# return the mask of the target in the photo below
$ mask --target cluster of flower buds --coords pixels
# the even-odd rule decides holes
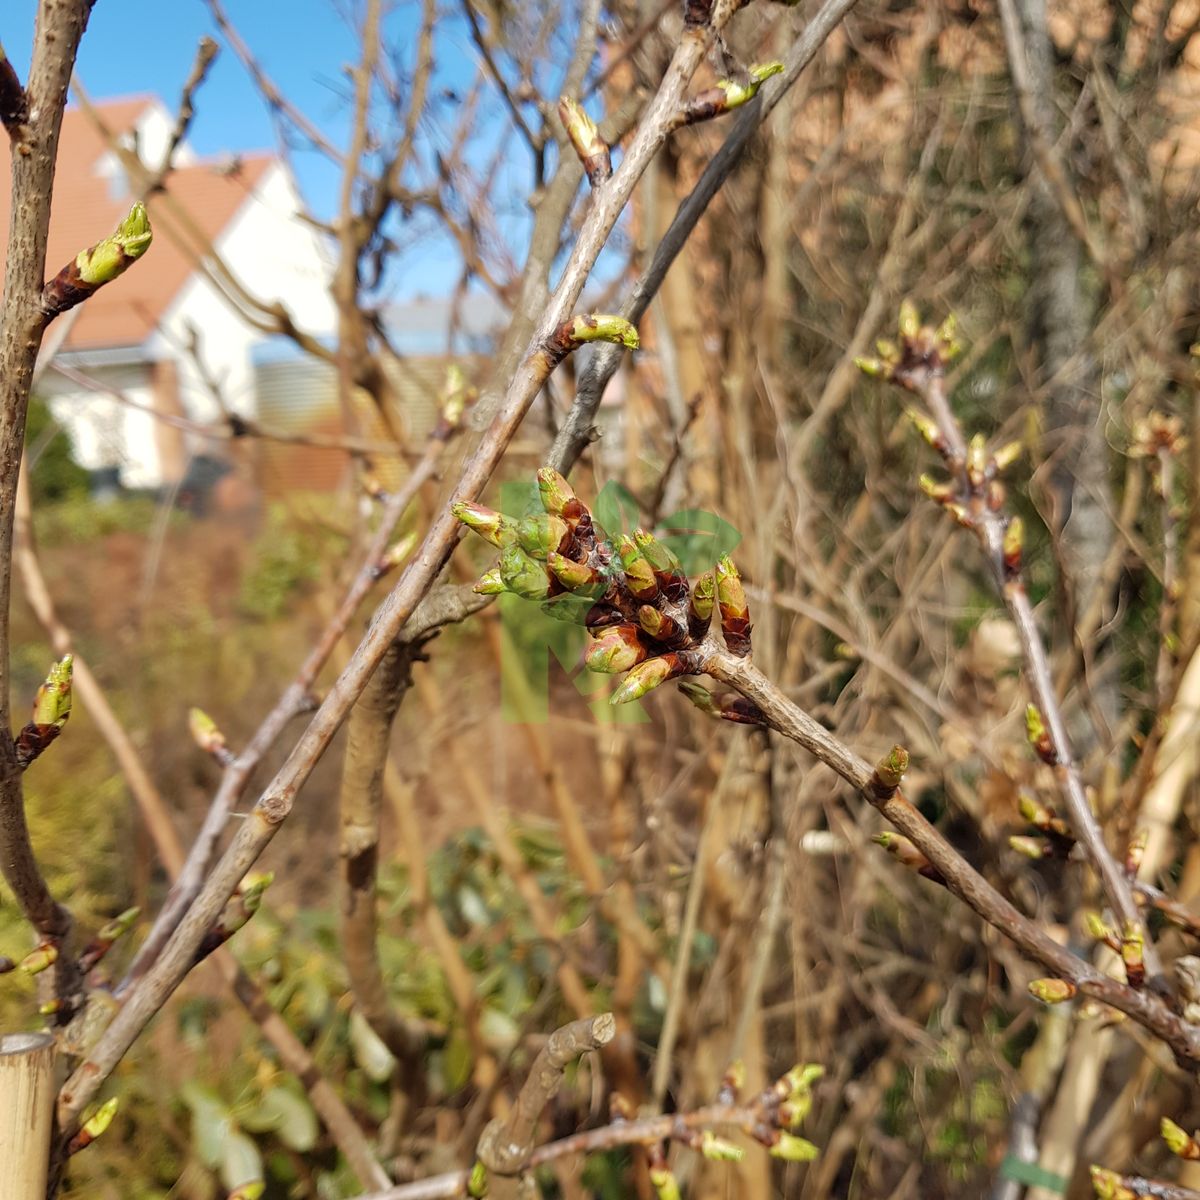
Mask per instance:
[[[274,873],[266,872],[245,877],[235,892],[226,903],[221,915],[202,940],[195,954],[194,962],[199,962],[226,942],[249,921],[261,905],[263,894],[273,881]]]
[[[919,480],[921,491],[945,508],[962,526],[979,530],[981,509],[993,514],[1001,530],[999,556],[1004,577],[1012,580],[1020,575],[1025,534],[1020,518],[1001,513],[1006,494],[999,477],[1017,460],[1022,449],[1020,442],[1010,442],[990,450],[982,433],[971,438],[964,449],[956,447],[938,419],[915,407],[908,407],[905,413],[926,442],[941,455],[952,477],[944,482],[924,473]],[[931,390],[936,387],[939,395],[947,364],[962,352],[953,315],[936,328],[922,323],[915,305],[906,299],[900,307],[898,340],[882,339],[877,342],[877,356],[856,358],[856,365],[867,376],[886,379],[929,401]]]
[[[1095,909],[1084,913],[1084,923],[1089,936],[1105,945],[1122,960],[1128,985],[1138,991],[1145,986],[1144,936],[1139,925],[1132,921],[1124,923],[1120,935]],[[1061,1003],[1073,998],[1077,991],[1076,985],[1068,980],[1053,978],[1033,980],[1028,989],[1035,998],[1047,1004]]]
[[[1077,842],[1069,828],[1053,809],[1026,792],[1021,792],[1018,799],[1018,806],[1021,817],[1032,827],[1038,831],[1037,835],[1017,835],[1009,838],[1010,848],[1032,860],[1048,859],[1067,860]],[[1037,712],[1031,705],[1029,711]]]
[[[71,714],[73,657],[70,653],[52,666],[45,680],[38,690],[34,702],[31,721],[20,730],[13,741],[18,765],[23,769],[29,766],[61,732]]]
[[[797,1133],[812,1108],[812,1086],[823,1074],[823,1068],[815,1064],[798,1065],[744,1106],[739,1101],[745,1078],[744,1066],[736,1062],[725,1074],[713,1108],[702,1111],[725,1125],[734,1126],[767,1148],[771,1156],[784,1161],[806,1162],[818,1157],[818,1147]],[[678,1115],[670,1138],[689,1147],[710,1161],[739,1162],[744,1156],[744,1149],[705,1126],[691,1124],[685,1116]],[[665,1144],[656,1142],[648,1148],[650,1177],[659,1200],[680,1200],[679,1181],[668,1165]],[[613,1113],[614,1121],[626,1119],[619,1102]]]
[[[813,1101],[811,1086],[824,1074],[824,1068],[817,1064],[799,1064],[790,1070],[760,1096],[757,1103],[764,1113],[763,1125],[751,1132],[767,1147],[772,1156],[787,1161],[809,1161],[817,1156],[817,1147],[797,1134],[811,1110]]]
[[[856,357],[855,364],[865,375],[891,380],[911,390],[917,390],[922,375],[943,373],[947,365],[961,354],[962,346],[957,337],[957,322],[951,314],[936,328],[923,324],[914,303],[907,299],[901,303],[898,322],[899,340],[879,339],[876,344],[877,355]]]
[[[1096,910],[1089,910],[1084,915],[1085,927],[1090,937],[1104,944],[1122,959],[1128,985],[1139,990],[1145,985],[1144,936],[1140,927],[1135,922],[1125,922],[1120,935]]]
[[[1156,458],[1163,454],[1172,455],[1180,453],[1187,446],[1187,439],[1183,432],[1182,418],[1155,410],[1133,422],[1128,453],[1131,457]]]
[[[583,661],[593,672],[626,676],[611,698],[614,705],[635,700],[669,679],[702,673],[712,616],[716,609],[727,650],[742,658],[750,653],[751,620],[740,575],[727,555],[691,585],[675,555],[664,542],[642,529],[610,540],[560,473],[548,467],[537,472],[542,510],[517,519],[467,501],[454,504],[454,516],[502,552],[499,561],[474,588],[481,594],[513,593],[529,600],[550,602],[556,615],[563,615],[560,598],[572,596],[589,602],[581,620],[592,637]],[[693,683],[685,689],[689,699],[709,715],[741,723],[760,723],[758,708],[739,697],[713,695]]]

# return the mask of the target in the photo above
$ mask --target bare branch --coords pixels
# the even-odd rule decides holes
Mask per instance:
[[[754,134],[807,67],[826,40],[858,0],[825,0],[786,55],[781,76],[768,82],[757,97],[747,105],[721,147],[706,166],[702,175],[680,206],[655,251],[649,267],[639,279],[620,310],[631,323],[638,324],[657,293],[671,265],[720,188],[736,166]],[[566,471],[593,439],[593,423],[603,394],[622,357],[617,347],[600,347],[592,356],[579,378],[576,398],[557,435],[546,461],[557,469]]]
[[[220,950],[211,958],[215,967],[261,1029],[285,1067],[301,1081],[326,1128],[363,1186],[386,1187],[389,1181],[355,1119],[331,1084],[325,1079],[307,1049],[273,1007],[262,990],[228,951]],[[158,856],[169,874],[175,877],[184,865],[184,851],[170,814],[133,741],[84,658],[74,654],[75,683],[82,705],[109,747],[126,782]],[[58,653],[67,654],[74,643],[71,633],[59,618],[42,573],[30,521],[27,476],[23,471],[18,501],[16,563],[21,575],[25,596]]]
[[[310,692],[317,676],[349,626],[360,605],[387,568],[383,564],[397,524],[421,488],[434,475],[445,444],[458,424],[442,421],[431,436],[423,459],[416,465],[398,492],[388,497],[365,558],[337,610],[287,688],[224,775],[197,837],[159,914],[118,992],[123,993],[150,968],[200,889],[234,807],[242,795],[253,772],[293,718],[311,707]]]
[[[617,1027],[612,1014],[602,1014],[563,1026],[553,1033],[537,1056],[513,1107],[506,1118],[494,1120],[484,1131],[477,1147],[478,1157],[491,1175],[489,1193],[501,1200],[512,1200],[520,1194],[518,1178],[527,1167],[542,1112],[562,1086],[564,1068],[585,1053],[599,1049],[613,1041]]]
[[[1133,988],[1106,975],[1058,943],[994,889],[898,791],[887,796],[876,784],[875,769],[785,696],[748,661],[716,649],[705,659],[704,670],[716,680],[729,684],[757,704],[773,728],[800,745],[857,789],[891,824],[908,837],[944,879],[946,888],[1031,957],[1084,993],[1127,1014],[1166,1042],[1189,1070],[1200,1070],[1200,1028],[1183,1020],[1157,995]]]
[[[1038,749],[1044,760],[1054,766],[1074,832],[1100,878],[1105,893],[1121,923],[1141,931],[1153,974],[1161,970],[1145,932],[1128,879],[1107,845],[1086,794],[1054,685],[1048,658],[1021,573],[1022,536],[1020,522],[1005,511],[1003,486],[998,479],[1007,450],[988,453],[980,435],[968,443],[950,406],[945,387],[945,362],[953,347],[953,332],[922,327],[913,308],[905,305],[901,317],[902,359],[880,365],[883,373],[922,399],[930,415],[913,414],[919,429],[940,454],[952,477],[949,485],[926,484],[926,490],[978,536],[990,572],[1018,631],[1030,691],[1046,727],[1046,744]]]
[[[41,305],[54,170],[67,89],[77,50],[92,5],[86,0],[61,0],[39,5],[26,98],[29,112],[26,122],[8,129],[19,132],[19,143],[11,157],[11,212],[7,246],[3,309],[0,315],[0,730],[9,731],[11,581],[14,515],[27,408],[34,370],[48,318]],[[24,913],[41,937],[60,940],[66,937],[71,919],[53,898],[38,869],[29,840],[18,764],[11,737],[0,737],[0,868]],[[71,956],[61,955],[56,985],[68,1011],[76,999],[77,980],[67,966]],[[9,110],[17,107],[10,64],[4,60]]]
[[[419,643],[397,640],[386,654],[350,713],[339,797],[342,892],[342,946],[350,987],[360,1012],[400,1062],[410,1062],[415,1047],[412,1032],[392,1011],[378,956],[377,941],[376,884],[385,763],[395,714],[411,683],[412,660],[419,651]]]
[[[199,41],[195,60],[182,89],[176,116],[161,163],[146,183],[146,194],[161,190],[172,168],[174,155],[185,138],[195,114],[194,103],[195,94],[203,84],[218,53],[217,43],[205,35]]]
[[[321,133],[319,129],[298,109],[290,103],[265,72],[229,20],[218,0],[205,0],[214,21],[236,56],[250,75],[271,110],[287,119],[318,149],[334,162],[340,164],[343,156]]]

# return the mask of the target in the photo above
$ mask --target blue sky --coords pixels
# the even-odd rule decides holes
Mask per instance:
[[[200,36],[217,33],[201,0],[97,0],[82,44],[77,68],[81,81],[95,99],[148,91],[160,95],[172,109],[192,63]],[[343,129],[346,107],[340,67],[355,53],[355,35],[328,0],[229,0],[225,9],[274,79],[316,122],[336,133]],[[190,140],[200,154],[271,147],[274,143],[272,124],[254,89],[232,52],[223,46],[199,98]],[[0,33],[7,53],[23,77],[27,71],[35,7],[34,0],[9,0],[0,19]]]
[[[215,36],[222,49],[198,97],[189,141],[200,155],[271,148],[277,145],[276,129],[252,82],[231,50],[225,46],[202,0],[97,0],[82,46],[76,71],[94,100],[149,91],[161,97],[172,112],[203,34]],[[345,145],[350,110],[349,85],[343,68],[358,56],[358,36],[351,24],[362,5],[344,0],[225,0],[224,9],[273,81],[337,145]],[[428,223],[419,220],[397,232],[403,250],[389,276],[385,290],[397,299],[449,292],[458,280],[457,253]],[[461,88],[475,73],[475,53],[459,18],[440,22],[436,55],[435,93]],[[315,215],[326,219],[335,212],[340,171],[315,151],[297,150],[290,158],[299,183]],[[528,222],[524,200],[532,178],[528,151],[513,143],[512,160],[501,177],[512,203],[500,199],[505,239],[520,241]],[[36,0],[7,0],[0,11],[0,39],[23,78],[27,72]],[[402,0],[389,9],[386,38],[404,72],[410,68],[419,15],[417,0]],[[478,150],[467,159],[481,162],[501,133],[502,107],[484,104],[485,122]],[[441,129],[425,129],[424,150],[447,140],[455,115],[454,100],[438,97]]]
[[[144,92],[158,95],[173,112],[202,35],[215,36],[221,51],[196,99],[196,115],[189,134],[190,145],[203,156],[277,147],[277,129],[250,78],[213,23],[203,0],[97,0],[79,55],[77,74],[93,100]],[[273,81],[336,147],[346,145],[352,103],[345,67],[357,59],[362,0],[222,0],[227,15]],[[510,126],[507,111],[494,90],[481,103],[464,160],[482,173],[500,146],[502,152],[489,207],[499,237],[519,264],[531,223],[527,200],[533,184],[532,155]],[[456,287],[462,270],[456,247],[430,216],[419,213],[412,221],[393,219],[387,231],[396,246],[376,300],[407,301],[423,295],[446,295]],[[477,75],[478,63],[466,24],[457,7],[452,4],[438,20],[431,110],[421,128],[417,146],[424,165],[432,164],[435,150],[450,151],[458,124],[459,102]],[[341,169],[297,139],[289,158],[313,215],[328,221],[336,214]],[[385,44],[389,65],[402,77],[412,70],[421,0],[397,0],[386,8]],[[36,0],[5,0],[0,5],[0,40],[23,78],[27,72]],[[544,94],[557,96],[574,20],[572,0],[562,0],[563,15],[535,81]],[[395,138],[405,113],[395,114],[378,95],[375,118],[387,137]],[[601,260],[600,276],[619,268],[624,257],[618,252]],[[428,187],[432,171],[408,182]],[[466,198],[456,197],[460,220],[465,220]]]

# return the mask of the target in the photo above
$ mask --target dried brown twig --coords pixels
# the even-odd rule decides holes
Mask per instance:
[[[496,1119],[485,1128],[477,1147],[478,1158],[490,1176],[488,1192],[499,1200],[516,1200],[520,1192],[519,1177],[528,1165],[542,1112],[561,1088],[565,1068],[576,1059],[611,1042],[616,1032],[615,1021],[610,1013],[573,1022],[555,1031],[539,1052],[507,1117]]]
[[[582,1053],[599,1048],[611,1040],[616,1028],[611,1014],[602,1014],[561,1028],[549,1036],[533,1065],[510,1115],[489,1125],[479,1143],[479,1158],[472,1170],[447,1173],[358,1198],[362,1200],[434,1200],[465,1195],[511,1197],[522,1195],[519,1177],[528,1180],[527,1172],[556,1160],[628,1146],[644,1147],[650,1161],[650,1178],[660,1198],[679,1197],[679,1184],[667,1161],[666,1148],[672,1141],[691,1148],[709,1161],[739,1162],[746,1152],[721,1136],[717,1132],[736,1131],[766,1147],[772,1158],[787,1162],[808,1162],[818,1155],[817,1147],[798,1134],[813,1105],[812,1086],[824,1072],[815,1064],[797,1065],[756,1096],[742,1100],[745,1070],[737,1063],[725,1073],[715,1102],[694,1110],[640,1118],[632,1117],[627,1100],[614,1096],[610,1123],[535,1147],[534,1143],[542,1111],[561,1086],[564,1069]]]
[[[785,696],[750,663],[716,649],[705,659],[704,668],[712,677],[735,688],[758,706],[771,726],[807,750],[857,789],[919,852],[938,873],[946,888],[1012,941],[1029,957],[1045,966],[1074,989],[1122,1011],[1164,1040],[1190,1071],[1200,1069],[1200,1029],[1183,1020],[1161,997],[1111,978],[1058,943],[1003,896],[886,780],[881,781],[875,769]],[[894,751],[888,771],[902,763],[907,766],[907,753]]]

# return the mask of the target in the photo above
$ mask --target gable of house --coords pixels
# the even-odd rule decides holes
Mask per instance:
[[[157,233],[151,253],[131,271],[99,291],[74,313],[60,349],[79,350],[140,346],[150,336],[162,315],[194,272],[207,243],[216,241],[277,161],[269,154],[246,155],[227,165],[201,164],[185,151],[170,176],[169,194],[150,197],[147,206]],[[117,157],[89,114],[73,106],[64,115],[53,199],[46,271],[50,276],[82,250],[108,235],[127,214],[132,198]],[[153,163],[163,153],[171,122],[160,102],[148,96],[97,103],[95,110],[112,136],[136,141],[141,154]],[[11,196],[6,188],[0,195],[0,232],[7,238]],[[9,154],[6,138],[0,154]],[[168,225],[174,236],[165,236]]]

